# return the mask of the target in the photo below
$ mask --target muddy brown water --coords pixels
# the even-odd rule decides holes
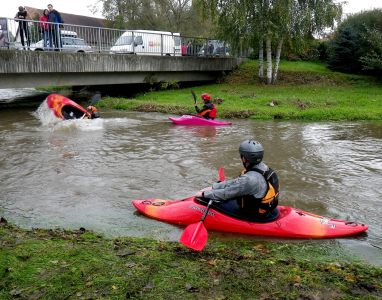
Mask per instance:
[[[244,139],[252,138],[261,142],[265,149],[264,162],[276,170],[281,184],[280,204],[294,207],[320,215],[369,224],[369,231],[359,236],[334,240],[364,260],[382,266],[381,188],[382,172],[382,122],[306,122],[233,120],[233,125],[220,127],[184,126],[172,124],[166,114],[129,112],[106,109],[100,109],[101,119],[57,122],[46,116],[39,115],[35,106],[31,108],[0,108],[0,167],[0,215],[9,221],[24,228],[32,227],[78,229],[82,227],[113,236],[129,235],[174,241],[178,240],[184,228],[150,219],[136,212],[131,200],[155,198],[176,200],[188,197],[217,180],[219,167],[224,166],[226,178],[235,177],[242,169],[237,148]],[[257,236],[225,234],[217,232],[209,232],[211,239],[246,239],[257,241],[265,239]]]

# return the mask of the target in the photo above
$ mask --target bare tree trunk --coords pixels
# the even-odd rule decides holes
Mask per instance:
[[[263,41],[262,37],[260,37],[259,46],[259,68],[258,73],[259,81],[262,82],[264,74],[263,73],[264,63],[263,46]]]
[[[276,53],[275,63],[273,71],[272,80],[272,84],[275,85],[277,81],[278,67],[279,67],[281,52],[283,40],[283,38],[281,37],[278,42]]]
[[[268,35],[267,34],[266,41],[266,46],[267,64],[267,75],[266,84],[269,85],[271,84],[272,80],[272,59],[271,42],[271,37]]]

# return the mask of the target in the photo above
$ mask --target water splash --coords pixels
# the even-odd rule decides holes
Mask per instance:
[[[48,107],[46,99],[44,100],[35,112],[30,113],[39,120],[44,126],[40,128],[41,130],[56,131],[56,130],[61,131],[71,131],[75,130],[80,131],[95,131],[103,129],[103,119],[96,119],[92,120],[88,119],[82,119],[64,120],[56,116],[52,110]]]
[[[47,104],[47,100],[45,99],[37,109],[36,111],[31,113],[31,114],[39,120],[43,125],[54,124],[63,121],[62,119],[55,116],[53,111],[49,108]]]

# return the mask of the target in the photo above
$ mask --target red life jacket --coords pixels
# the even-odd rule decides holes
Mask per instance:
[[[215,104],[211,104],[213,105],[213,109],[210,111],[209,116],[210,117],[215,119],[216,117],[217,112],[217,108],[216,108]]]

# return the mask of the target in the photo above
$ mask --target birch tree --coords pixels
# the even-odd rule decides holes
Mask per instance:
[[[279,63],[282,51],[282,46],[284,41],[291,38],[298,43],[303,43],[313,35],[317,35],[323,32],[325,28],[334,26],[335,21],[338,21],[342,14],[342,3],[336,3],[335,0],[195,0],[195,2],[203,13],[204,16],[209,14],[214,15],[218,30],[217,34],[222,39],[227,40],[234,45],[239,45],[238,43],[255,48],[259,49],[259,69],[258,76],[259,80],[263,80],[263,53],[265,45],[266,59],[266,84],[276,84]],[[275,46],[275,50],[271,47]]]

